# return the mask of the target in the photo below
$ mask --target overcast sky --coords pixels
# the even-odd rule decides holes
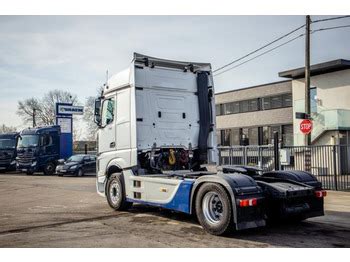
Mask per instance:
[[[178,60],[202,62],[210,62],[214,69],[242,56],[304,23],[305,16],[175,16],[171,17],[157,16],[9,16],[0,16],[0,123],[12,126],[21,126],[21,119],[16,115],[17,101],[34,96],[41,97],[43,93],[53,89],[67,90],[78,95],[81,105],[86,97],[96,95],[96,90],[105,80],[105,73],[108,68],[111,75],[127,67],[131,61],[133,51],[157,57]],[[281,80],[278,76],[278,72],[304,65],[304,37],[295,41],[272,52],[226,73],[214,78],[216,92],[246,87]],[[311,63],[317,63],[340,58],[350,59],[350,28],[314,33],[311,40]],[[350,24],[350,18],[328,22],[313,24],[311,29]],[[325,16],[312,16],[313,21]],[[295,36],[303,32],[301,29]]]

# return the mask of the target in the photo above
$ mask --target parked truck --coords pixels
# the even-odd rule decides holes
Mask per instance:
[[[56,125],[57,126],[47,126],[31,128],[27,128],[20,132],[18,141],[17,146],[17,150],[16,167],[18,171],[25,172],[28,174],[32,174],[35,172],[44,172],[45,175],[54,175],[57,162],[61,157],[60,154],[60,126]]]
[[[16,145],[18,134],[17,132],[12,132],[8,133],[0,134],[0,171],[11,171],[16,170],[16,161],[15,163],[16,155]]]
[[[276,171],[263,173],[257,167],[243,166],[217,166],[218,160],[216,137],[214,86],[210,63],[183,62],[161,59],[135,53],[131,65],[125,70],[111,77],[106,84],[101,96],[95,102],[95,122],[99,125],[98,136],[97,178],[96,183],[98,193],[106,198],[110,207],[116,210],[125,210],[131,207],[134,202],[196,215],[199,222],[207,232],[216,235],[221,235],[232,229],[239,230],[264,226],[268,220],[292,219],[299,220],[324,215],[323,198],[326,194],[320,182],[310,173],[299,171]]]

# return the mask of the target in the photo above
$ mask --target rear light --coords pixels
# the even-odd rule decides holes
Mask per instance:
[[[327,195],[327,191],[323,190],[319,190],[321,191],[315,191],[315,196],[319,198],[325,197]]]
[[[251,198],[253,199],[243,199],[239,200],[239,206],[241,207],[256,206],[257,204],[257,199],[255,198]]]

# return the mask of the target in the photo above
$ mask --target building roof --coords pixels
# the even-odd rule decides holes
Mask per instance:
[[[340,59],[336,59],[338,60],[334,60],[322,63],[316,64],[310,66],[310,76],[320,75],[323,74],[342,70],[349,69],[350,69],[350,60]],[[302,68],[293,69],[281,72],[279,72],[279,76],[282,77],[293,79],[304,78],[305,76],[305,67],[300,67]]]
[[[284,82],[289,82],[292,80],[281,80],[283,81],[279,81],[267,83],[253,86],[247,87],[231,90],[224,91],[215,93],[215,95],[219,95],[227,93],[238,92],[244,90],[256,88],[260,87],[273,85],[277,84],[286,83]]]

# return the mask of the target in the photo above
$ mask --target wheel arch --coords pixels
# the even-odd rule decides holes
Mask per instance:
[[[237,221],[237,220],[236,198],[233,189],[229,182],[223,177],[215,175],[209,175],[207,176],[203,176],[197,179],[193,185],[191,193],[190,202],[190,210],[191,214],[195,214],[195,203],[198,191],[202,185],[203,186],[206,183],[215,183],[221,185],[229,196],[231,200],[233,219],[234,223],[238,222]]]

